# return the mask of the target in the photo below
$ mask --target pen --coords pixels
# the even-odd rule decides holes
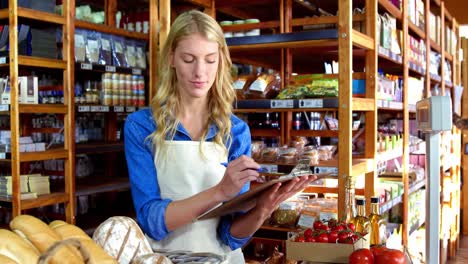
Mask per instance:
[[[261,167],[257,169],[256,168],[257,172],[261,173],[268,172],[267,169],[266,169],[262,167]],[[224,165],[222,166],[227,167],[228,163],[226,162],[222,162],[221,165]]]

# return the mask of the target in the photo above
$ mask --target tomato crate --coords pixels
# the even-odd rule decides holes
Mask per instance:
[[[295,242],[295,237],[293,237],[289,240],[286,241],[286,255],[287,259],[327,263],[348,263],[348,259],[351,254],[355,250],[362,248],[369,248],[370,235],[368,234],[362,238],[358,240],[353,244],[331,243],[305,242]]]

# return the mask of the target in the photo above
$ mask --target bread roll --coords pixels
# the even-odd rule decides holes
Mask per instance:
[[[45,252],[50,246],[57,242],[61,240],[60,236],[46,224],[39,219],[35,217],[28,215],[21,215],[14,218],[10,223],[10,228],[15,232],[19,231],[24,234],[24,235],[39,251],[41,253]],[[74,264],[80,264],[84,263],[80,253],[75,248],[69,247],[64,247],[57,251],[50,263],[63,263],[63,260],[67,260],[67,263]]]
[[[49,222],[49,227],[53,229],[62,225],[68,225],[68,223],[64,221],[60,220],[56,220],[52,221],[50,224]]]
[[[90,256],[90,258],[86,264],[115,264],[118,262],[108,254],[97,244],[80,228],[62,221],[60,222],[53,221],[48,226],[54,226],[53,230],[60,236],[62,240],[71,238],[75,238],[79,240],[84,248],[86,249]]]
[[[0,263],[36,263],[39,257],[39,255],[32,245],[28,244],[25,240],[13,232],[6,229],[0,229],[0,254],[5,258],[11,259],[10,262],[5,261],[0,257]]]
[[[116,217],[112,217],[103,222],[95,231],[93,235],[93,240],[104,249],[104,250],[121,264],[131,263],[138,256],[149,254],[153,253],[148,241],[136,222],[129,217],[117,216]]]

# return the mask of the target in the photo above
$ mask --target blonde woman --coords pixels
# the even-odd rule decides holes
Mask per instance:
[[[301,177],[281,186],[280,184],[274,186],[260,197],[256,206],[248,211],[222,217],[199,221],[194,220],[207,210],[248,190],[250,181],[257,180],[259,166],[250,156],[251,137],[247,124],[232,114],[232,106],[235,96],[230,77],[231,60],[222,30],[213,18],[198,11],[190,11],[180,15],[174,22],[160,56],[159,66],[160,84],[149,108],[130,114],[125,124],[125,150],[130,177],[131,189],[139,225],[152,242],[154,248],[226,254],[241,247],[269,216],[278,204],[305,187],[314,177]]]

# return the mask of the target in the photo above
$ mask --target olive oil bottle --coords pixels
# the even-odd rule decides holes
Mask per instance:
[[[369,216],[370,226],[370,244],[371,246],[376,245],[385,245],[386,241],[386,222],[384,218],[380,215],[379,202],[379,198],[377,197],[372,197],[371,200],[371,212]]]
[[[356,231],[357,232],[359,232],[364,235],[365,234],[369,233],[370,229],[369,220],[365,212],[365,201],[363,198],[360,198],[356,199],[357,208],[357,212],[356,216],[350,221],[355,225]]]

